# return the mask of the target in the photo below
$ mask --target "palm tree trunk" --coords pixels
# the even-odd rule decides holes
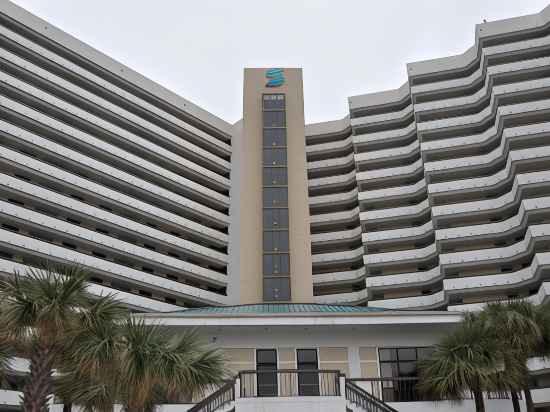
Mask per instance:
[[[52,350],[46,346],[38,344],[33,349],[30,356],[30,373],[23,389],[23,410],[26,412],[47,412],[49,398],[53,391],[52,369],[53,363],[53,357]]]
[[[475,404],[476,412],[485,412],[485,407],[484,403],[483,394],[481,391],[473,391],[474,399]]]
[[[530,390],[528,386],[525,386],[524,389],[525,399],[526,407],[526,411],[529,412],[535,412],[535,409],[533,401]]]
[[[512,391],[511,392],[511,398],[513,406],[513,411],[516,412],[521,412],[521,410],[518,395],[516,392]]]

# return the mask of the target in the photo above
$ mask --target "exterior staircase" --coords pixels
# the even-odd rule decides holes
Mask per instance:
[[[397,412],[394,408],[369,393],[344,376],[339,371],[317,370],[279,370],[255,371],[242,371],[236,376],[188,410],[188,412],[246,412],[260,409],[271,412],[290,412],[304,410],[306,404],[309,409],[314,403],[326,403],[331,405],[331,410],[345,412]]]

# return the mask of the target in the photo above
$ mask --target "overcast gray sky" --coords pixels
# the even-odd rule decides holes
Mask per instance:
[[[406,80],[406,63],[460,53],[472,45],[474,40],[474,25],[485,19],[489,21],[539,12],[548,4],[547,0],[242,0],[14,0],[19,5],[227,121],[234,122],[242,116],[242,79],[244,67],[300,67],[304,68],[305,110],[307,123],[342,118],[347,112],[347,96],[396,88]]]

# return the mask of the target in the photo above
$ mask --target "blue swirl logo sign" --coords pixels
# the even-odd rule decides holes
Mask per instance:
[[[282,68],[274,68],[266,70],[265,74],[266,80],[267,78],[266,86],[269,87],[278,87],[284,84],[285,79],[284,76],[284,72]]]

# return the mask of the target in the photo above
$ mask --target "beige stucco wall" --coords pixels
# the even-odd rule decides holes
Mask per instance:
[[[239,284],[232,287],[238,289],[238,304],[263,302],[262,270],[262,93],[284,93],[286,97],[287,138],[288,152],[289,228],[291,287],[291,301],[296,302],[311,302],[313,298],[310,232],[306,162],[302,74],[301,69],[284,68],[285,84],[275,88],[265,88],[265,68],[246,68],[244,72],[244,87],[242,133],[233,140],[234,159],[238,159],[238,165],[231,165],[239,168],[239,189],[231,195],[239,197],[239,209],[235,212],[240,214],[238,237],[238,265],[234,266],[238,273]]]

